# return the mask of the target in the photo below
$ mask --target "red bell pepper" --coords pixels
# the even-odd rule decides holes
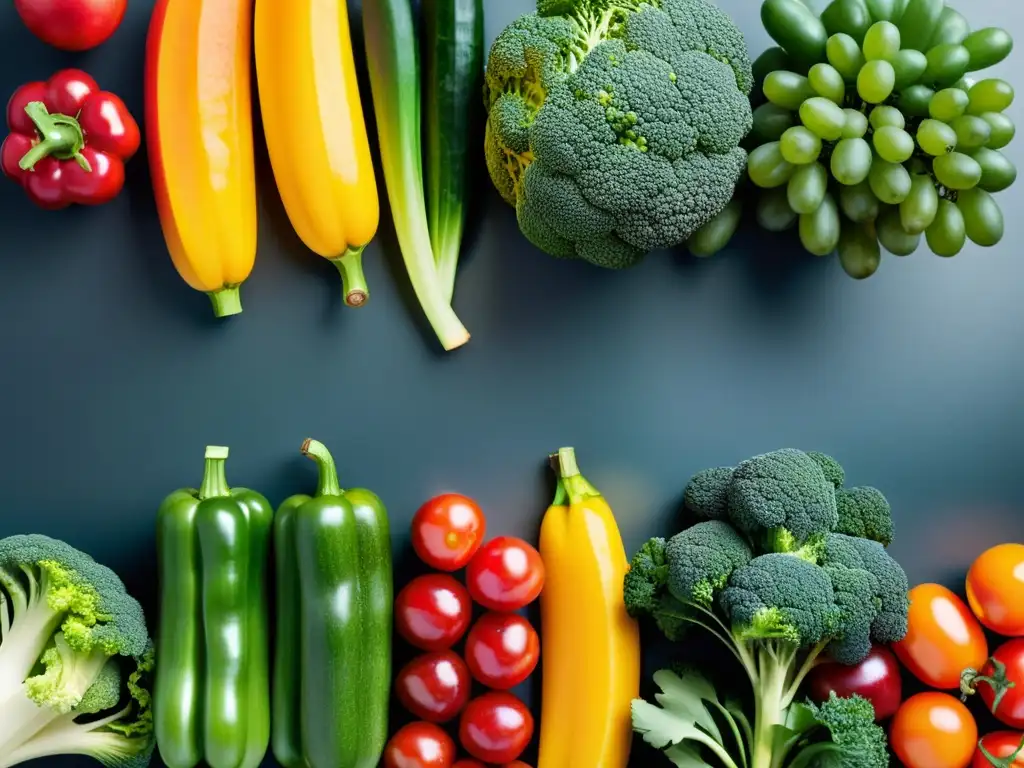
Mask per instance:
[[[140,128],[121,99],[112,93],[101,91],[95,80],[81,70],[67,69],[58,72],[45,82],[31,82],[16,89],[7,106],[8,135],[0,149],[0,165],[5,175],[22,185],[31,200],[44,209],[61,209],[73,204],[96,205],[105,203],[116,197],[124,185],[125,175],[124,164],[139,150]]]

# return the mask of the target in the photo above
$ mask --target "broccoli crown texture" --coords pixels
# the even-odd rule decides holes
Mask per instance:
[[[728,493],[733,473],[733,467],[715,467],[698,472],[690,480],[685,489],[683,503],[684,509],[701,519],[712,520],[728,520]]]
[[[731,525],[723,521],[711,520],[702,522],[675,535],[667,543],[665,554],[668,564],[668,590],[675,598],[711,608],[715,594],[725,587],[732,572],[750,561],[753,555],[747,542]]]
[[[807,455],[820,466],[827,479],[831,482],[836,489],[841,488],[845,483],[845,471],[838,461],[826,454],[820,452],[808,451]]]
[[[838,697],[833,690],[827,700],[818,705],[807,703],[818,723],[829,731],[832,741],[840,750],[823,754],[815,765],[819,768],[888,768],[890,762],[885,731],[873,721],[875,713],[872,704],[861,696]]]
[[[894,533],[891,508],[885,496],[878,490],[872,487],[855,487],[836,490],[838,521],[835,532],[876,541],[887,547],[892,543]]]
[[[831,534],[826,537],[823,563],[826,567],[839,566],[868,572],[874,578],[875,590],[873,602],[877,610],[871,625],[871,637],[875,642],[884,644],[900,641],[907,633],[909,602],[908,594],[909,586],[907,577],[901,566],[889,555],[881,544],[875,541],[841,534]]]
[[[828,647],[827,652],[832,659],[842,664],[854,664],[866,657],[871,648],[871,628],[878,612],[877,595],[879,590],[877,580],[874,575],[861,569],[836,565],[823,568],[833,587],[836,603],[840,610],[840,626],[836,633],[837,637]]]
[[[489,115],[485,139],[486,162],[494,186],[516,210],[521,231],[538,247],[556,257],[579,258],[610,269],[632,266],[651,250],[678,245],[728,205],[747,159],[739,144],[753,124],[748,96],[754,82],[744,37],[728,16],[707,0],[539,0],[537,13],[522,16],[499,35],[489,53],[485,93]]]
[[[624,579],[624,601],[627,612],[633,617],[650,616],[667,638],[673,641],[680,641],[689,627],[691,611],[670,595],[667,589],[669,570],[666,549],[666,540],[656,537],[647,541],[634,556]]]

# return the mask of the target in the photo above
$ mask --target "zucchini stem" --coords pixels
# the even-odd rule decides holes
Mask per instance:
[[[362,254],[365,246],[353,247],[349,246],[343,255],[328,260],[338,269],[342,279],[345,302],[349,307],[362,307],[369,299],[369,291],[362,265]]]

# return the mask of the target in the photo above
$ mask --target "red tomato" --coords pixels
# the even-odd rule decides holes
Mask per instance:
[[[492,611],[515,611],[529,604],[538,597],[543,587],[545,574],[542,558],[535,548],[523,540],[512,537],[498,537],[487,543],[470,562],[467,571],[467,585],[470,593],[476,602]]]
[[[462,713],[459,732],[462,745],[474,758],[491,763],[504,763],[516,760],[530,742],[534,728],[533,718],[527,707],[513,695],[505,692],[490,692],[472,700]]]
[[[484,764],[474,759],[461,759],[451,767],[454,768],[487,768]]]
[[[510,689],[527,679],[536,667],[539,659],[540,647],[538,635],[528,620],[517,614],[490,612],[480,617],[470,630],[466,640],[465,659],[474,678],[487,687],[500,690]]]
[[[874,646],[867,657],[858,664],[848,666],[833,662],[822,663],[815,667],[808,677],[809,692],[813,700],[820,702],[828,699],[831,691],[835,691],[839,697],[848,697],[857,694],[870,701],[874,707],[876,722],[894,715],[902,700],[902,682],[899,665],[895,656],[890,650],[882,646]]]
[[[468,702],[471,688],[470,672],[465,663],[458,655],[450,651],[441,651],[421,655],[410,662],[399,672],[396,681],[396,696],[408,711],[420,719],[434,723],[445,723],[457,715]]]
[[[391,738],[385,749],[383,759],[385,768],[452,768],[456,752],[455,742],[439,726],[424,722],[413,722],[403,727]]]
[[[106,41],[120,25],[126,10],[127,0],[14,0],[15,9],[31,32],[47,44],[68,51],[82,51],[90,49]]]
[[[1024,639],[1016,638],[1004,643],[996,649],[992,656],[977,673],[981,678],[972,681],[973,687],[988,708],[1001,722],[1013,728],[1024,729]],[[996,662],[1002,665],[1001,673],[997,671]],[[1003,695],[996,701],[999,691]]]
[[[1024,582],[1024,544],[1008,543],[989,548],[975,560],[968,573],[966,581],[966,594],[971,608],[982,624],[998,634],[1009,637],[1024,637]]]
[[[486,532],[486,521],[480,508],[472,499],[456,494],[443,494],[428,501],[415,513],[411,527],[413,547],[420,559],[429,566],[438,570],[450,572],[465,567],[480,548]]]
[[[973,717],[965,705],[957,698],[945,693],[925,692],[909,697],[899,709],[892,720],[890,735],[890,745],[905,768],[968,768],[978,740],[977,726]]]
[[[929,686],[940,689],[959,689],[961,672],[967,668],[979,669],[988,657],[987,641],[981,626],[961,599],[942,585],[925,583],[909,591],[910,604],[907,634],[904,639],[893,645],[893,649],[900,660],[912,673]]]
[[[981,740],[969,768],[994,768],[993,762],[989,760],[982,748],[995,758],[1004,760],[1013,756],[1012,762],[1006,764],[1004,768],[1024,768],[1024,752],[1021,748],[1024,743],[1024,734],[1010,731],[1000,731],[985,735]]]
[[[456,643],[465,633],[471,621],[472,605],[468,590],[452,577],[444,574],[429,574],[415,578],[401,590],[395,600],[395,623],[399,634],[415,647],[429,651],[446,650]]]

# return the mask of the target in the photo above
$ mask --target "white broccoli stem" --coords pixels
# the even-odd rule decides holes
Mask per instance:
[[[44,598],[38,597],[32,601],[24,612],[17,613],[0,646],[0,711],[5,711],[7,700],[21,692],[22,684],[30,675],[61,622],[62,615],[50,609]]]
[[[792,656],[788,649],[773,649],[769,646],[758,650],[759,681],[755,687],[755,710],[754,741],[751,759],[751,768],[774,768],[775,764],[773,750],[775,743],[775,726],[785,723],[785,710],[782,703],[786,692]]]
[[[16,695],[11,696],[4,702],[0,724],[0,755],[4,761],[40,731],[61,716],[57,711],[37,705],[22,691]]]
[[[76,712],[60,716],[8,755],[0,750],[0,768],[8,768],[28,761],[47,757],[76,754],[99,758],[113,755],[131,757],[131,741],[119,733],[99,730],[126,716],[134,706],[130,702],[126,707],[110,716],[84,724],[75,723]]]

